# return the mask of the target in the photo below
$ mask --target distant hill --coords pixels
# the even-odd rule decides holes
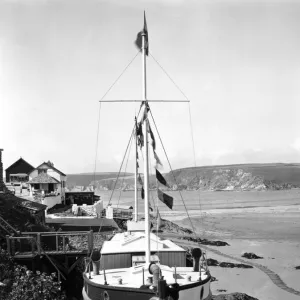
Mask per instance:
[[[170,189],[191,190],[199,189],[216,191],[221,190],[236,190],[240,191],[251,190],[275,190],[288,189],[300,187],[300,164],[272,163],[274,164],[245,164],[233,165],[211,166],[198,167],[178,169],[173,171],[173,173],[166,173],[164,176],[170,185]],[[100,174],[96,178],[96,184],[98,189],[111,189],[114,185],[114,180],[117,173],[107,173],[111,175]],[[133,174],[126,175],[123,179],[118,181],[116,188],[121,188],[126,190],[130,190],[134,188],[134,181]],[[156,186],[156,181],[154,176],[150,176],[150,188]],[[87,182],[91,177],[93,181],[93,176],[87,178]]]
[[[67,174],[67,187],[82,186],[87,186],[91,184],[94,180],[98,181],[103,179],[112,178],[116,178],[118,173],[119,172],[97,172],[94,178],[94,173],[89,173],[71,174]],[[125,177],[134,175],[131,173],[121,173],[120,176],[125,176]]]

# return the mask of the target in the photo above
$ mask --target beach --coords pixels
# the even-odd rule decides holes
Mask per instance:
[[[278,275],[287,286],[300,292],[300,271],[294,268],[300,265],[300,190],[294,189],[285,191],[237,192],[183,191],[181,195],[177,192],[167,192],[174,197],[174,206],[172,211],[159,202],[159,208],[162,217],[184,227],[194,228],[200,238],[226,241],[230,246],[219,247],[213,246],[206,247],[207,257],[216,259],[220,262],[238,262],[232,259],[215,253],[209,249],[215,249],[224,254],[239,259],[244,252],[253,252],[264,259],[248,260],[266,267]],[[275,285],[266,274],[258,268],[248,269],[210,267],[211,274],[218,279],[211,284],[213,294],[217,294],[237,292],[242,292],[262,300],[288,299],[287,300],[299,299],[300,297],[284,290]],[[112,198],[112,203],[134,205],[134,197],[133,192],[117,192]],[[103,199],[107,202],[112,194],[106,190],[102,195]],[[188,216],[182,203],[183,198],[188,212]],[[143,205],[139,204],[139,211],[143,212]]]

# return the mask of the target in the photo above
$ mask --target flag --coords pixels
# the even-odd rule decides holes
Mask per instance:
[[[153,151],[155,160],[156,160],[156,167],[159,165],[163,166],[160,160],[155,151]]]
[[[152,140],[152,145],[154,151],[156,148],[156,143],[154,135],[151,128],[150,123],[148,127],[150,135]]]
[[[142,186],[141,193],[141,198],[144,199],[144,193],[145,195],[144,191],[144,188]]]
[[[138,181],[142,186],[143,184],[143,182],[141,178],[140,174],[138,174]]]
[[[172,209],[173,205],[173,198],[170,196],[164,193],[159,189],[157,189],[158,195],[158,199],[160,200],[164,203],[171,209]]]
[[[147,56],[148,56],[149,50],[148,33],[146,20],[145,11],[144,14],[144,26],[143,30],[138,33],[137,36],[135,43],[138,49],[142,49],[142,34],[145,34],[145,51]]]
[[[169,186],[165,179],[160,172],[156,169],[156,177],[159,182],[164,185],[168,187],[169,187]]]
[[[138,142],[138,144],[141,148],[142,147],[144,146],[144,138],[142,128],[142,124],[140,121],[137,126],[137,130],[136,130]]]

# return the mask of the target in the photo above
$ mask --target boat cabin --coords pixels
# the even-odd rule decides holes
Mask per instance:
[[[127,268],[145,263],[145,251],[141,250],[145,248],[145,231],[130,231],[132,232],[118,233],[109,241],[105,241],[101,250],[101,258],[100,265],[105,267],[105,269],[110,269]],[[159,262],[164,265],[171,266],[186,267],[186,251],[182,248],[171,241],[160,238],[150,232],[150,246],[151,254],[150,258],[151,262]]]

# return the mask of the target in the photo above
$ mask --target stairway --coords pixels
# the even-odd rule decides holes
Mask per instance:
[[[13,236],[14,234],[14,236],[18,235],[18,231],[7,222],[0,216],[0,235],[4,237],[7,235]]]

